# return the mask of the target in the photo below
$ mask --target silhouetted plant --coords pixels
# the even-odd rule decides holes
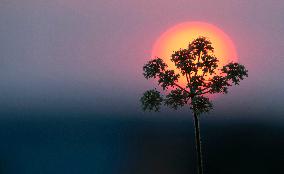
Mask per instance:
[[[174,109],[177,109],[184,106],[189,106],[193,113],[195,129],[195,137],[198,165],[198,173],[203,174],[201,142],[200,137],[199,118],[202,113],[206,113],[213,109],[212,103],[205,94],[228,93],[228,87],[234,85],[239,85],[239,82],[248,76],[248,72],[243,65],[236,63],[229,63],[218,70],[218,59],[214,54],[214,49],[210,40],[204,37],[198,37],[198,38],[189,43],[188,49],[181,49],[173,53],[170,60],[174,63],[180,74],[176,73],[176,71],[167,69],[168,65],[160,58],[156,58],[147,62],[143,67],[143,74],[146,79],[153,78],[158,78],[158,83],[164,91],[169,90],[169,91],[164,97],[160,92],[155,89],[153,89],[146,91],[140,100],[144,111],[159,111],[162,104]],[[178,83],[182,75],[187,80],[187,84],[184,86]]]

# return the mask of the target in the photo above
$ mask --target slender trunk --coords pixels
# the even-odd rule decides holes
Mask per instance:
[[[200,132],[199,119],[196,113],[194,113],[194,117],[195,133],[195,137],[196,149],[197,153],[198,167],[198,174],[203,174],[203,171],[202,156],[201,143]]]

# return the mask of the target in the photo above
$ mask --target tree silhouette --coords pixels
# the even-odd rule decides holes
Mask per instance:
[[[163,96],[160,92],[155,89],[147,90],[140,99],[144,111],[159,111],[162,104],[174,109],[177,109],[184,106],[189,106],[193,114],[195,130],[195,139],[198,164],[197,162],[198,173],[203,174],[202,154],[200,134],[199,119],[201,114],[209,112],[213,107],[212,103],[205,94],[226,93],[228,92],[228,87],[234,85],[239,85],[239,82],[248,76],[248,72],[244,66],[240,64],[232,62],[218,69],[218,59],[214,54],[214,49],[209,39],[201,36],[190,42],[187,49],[181,49],[177,51],[174,51],[171,57],[171,61],[174,63],[179,74],[176,71],[167,69],[168,65],[160,58],[156,58],[147,62],[143,67],[143,74],[146,79],[154,78],[158,78],[158,83],[164,91],[169,91]],[[187,80],[185,87],[178,83],[182,76]]]

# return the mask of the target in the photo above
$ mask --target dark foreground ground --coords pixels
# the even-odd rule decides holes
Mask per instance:
[[[195,174],[195,161],[193,129],[191,120],[147,119],[97,119],[77,118],[65,119],[18,119],[2,120],[0,124],[0,174],[7,174],[121,174]],[[222,123],[205,121],[201,123],[202,130],[205,170],[205,174],[261,174],[284,173],[284,128],[282,123],[255,122],[227,121]]]

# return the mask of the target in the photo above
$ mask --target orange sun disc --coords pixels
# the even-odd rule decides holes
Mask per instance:
[[[155,43],[152,52],[152,58],[158,57],[163,59],[166,63],[168,65],[168,69],[175,70],[176,73],[179,73],[174,64],[170,59],[173,51],[177,51],[182,48],[183,49],[187,48],[189,43],[198,37],[201,36],[207,37],[212,43],[214,50],[215,55],[219,60],[218,64],[218,68],[220,68],[224,65],[228,63],[233,61],[237,61],[237,55],[235,47],[233,43],[227,34],[225,34],[222,30],[211,24],[206,23],[202,22],[186,22],[177,25],[171,28],[162,34]],[[186,87],[186,78],[181,77],[178,83],[182,86]]]

